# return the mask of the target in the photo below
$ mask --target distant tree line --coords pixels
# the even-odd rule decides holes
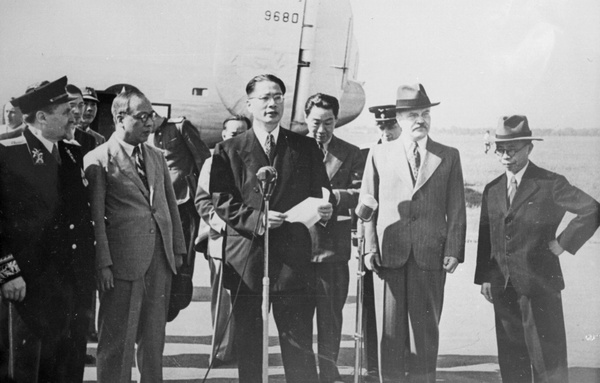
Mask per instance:
[[[577,129],[570,127],[564,127],[566,128],[552,129],[535,129],[535,134],[538,136],[600,136],[600,128],[585,128]],[[479,129],[473,128],[462,128],[453,126],[449,128],[437,128],[436,132],[447,134],[464,135],[483,135],[487,129],[493,136],[494,128],[483,128]]]

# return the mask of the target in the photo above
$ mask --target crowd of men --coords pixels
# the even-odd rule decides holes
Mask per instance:
[[[435,382],[441,316],[446,275],[454,272],[465,256],[466,212],[460,152],[429,137],[434,105],[421,84],[398,86],[395,104],[370,107],[382,136],[365,157],[359,148],[334,135],[340,106],[336,97],[318,92],[305,100],[306,137],[282,127],[286,86],[278,77],[268,74],[253,77],[246,86],[248,116],[233,116],[224,120],[222,138],[211,154],[196,128],[184,118],[169,119],[156,114],[150,101],[138,88],[124,88],[111,103],[115,132],[106,138],[92,129],[99,99],[93,88],[69,85],[66,77],[33,85],[4,107],[5,126],[0,127],[0,354],[0,378],[20,382],[82,382],[88,338],[95,338],[96,288],[99,293],[97,341],[97,381],[129,383],[135,356],[142,382],[161,382],[166,323],[184,307],[175,293],[179,276],[193,273],[196,250],[204,253],[211,271],[213,331],[210,359],[211,367],[237,361],[240,382],[260,382],[262,374],[262,303],[265,236],[268,232],[270,306],[277,326],[286,382],[342,382],[337,365],[341,339],[344,305],[349,294],[352,215],[359,202],[374,198],[379,206],[371,221],[357,223],[364,226],[365,302],[364,313],[368,382]],[[599,203],[555,173],[540,168],[529,160],[535,138],[524,115],[502,116],[493,139],[504,173],[484,187],[475,278],[483,296],[494,305],[500,371],[504,382],[568,382],[567,355],[561,295],[564,286],[558,257],[564,250],[574,254],[600,226]],[[287,211],[311,197],[321,200],[314,208],[315,225],[290,220]],[[268,166],[277,173],[267,215],[263,210],[263,187],[256,174]],[[556,230],[567,211],[576,215],[558,236]],[[313,320],[316,314],[317,354],[313,349]]]

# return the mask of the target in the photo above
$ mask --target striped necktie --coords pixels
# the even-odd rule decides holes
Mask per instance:
[[[273,158],[275,150],[275,142],[274,137],[272,134],[268,134],[268,135],[265,142],[265,152],[271,164],[273,162]]]
[[[516,193],[518,185],[517,182],[516,177],[513,175],[510,182],[508,189],[508,206],[510,207],[514,199],[514,197]]]
[[[134,148],[133,152],[133,156],[136,168],[138,174],[142,180],[146,188],[149,190],[149,189],[145,168],[145,164],[143,158],[143,154],[141,150],[139,145]]]

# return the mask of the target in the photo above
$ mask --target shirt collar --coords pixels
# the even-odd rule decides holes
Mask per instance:
[[[412,151],[412,145],[414,141],[410,139],[410,137],[406,134],[402,134],[401,133],[400,138],[401,141],[404,146],[405,152],[408,153]],[[428,135],[426,135],[426,136],[416,141],[418,144],[418,149],[422,159],[425,154],[428,140]]]
[[[52,153],[55,143],[49,140],[44,137],[43,136],[40,130],[36,128],[29,129],[35,136],[44,146],[48,151],[48,152]]]
[[[135,146],[128,143],[117,137],[116,138],[117,140],[125,151],[129,157],[132,157]]]
[[[514,176],[517,182],[517,188],[521,183],[521,181],[526,170],[529,164],[529,160],[524,167],[518,172],[517,172]],[[511,180],[513,176],[513,173],[506,171],[507,181],[507,188],[509,187]]]
[[[278,138],[280,131],[280,125],[276,125],[278,126],[269,133],[261,129],[257,129],[253,128],[255,134],[257,138],[263,149],[264,150],[265,149],[266,139],[268,135],[268,134],[272,134],[274,139],[275,144],[276,143],[278,142]]]

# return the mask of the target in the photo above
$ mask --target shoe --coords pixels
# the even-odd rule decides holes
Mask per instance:
[[[93,355],[87,354],[86,355],[84,359],[85,363],[85,365],[94,365],[96,363],[96,359]]]

